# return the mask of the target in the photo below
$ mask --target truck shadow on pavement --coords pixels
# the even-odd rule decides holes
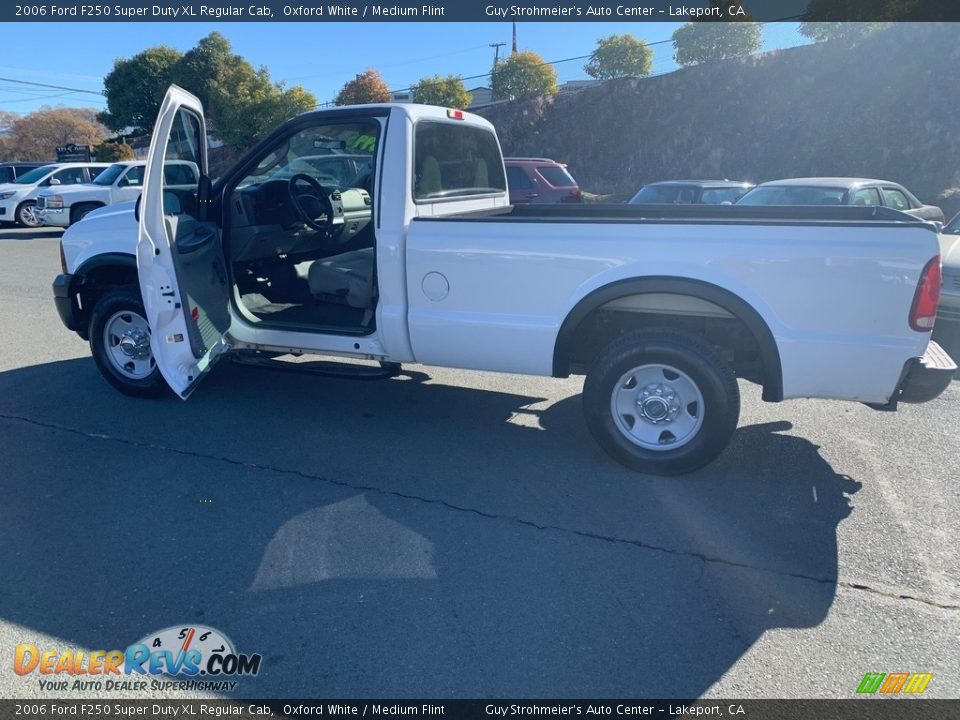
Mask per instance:
[[[825,620],[837,583],[837,524],[851,513],[849,498],[861,484],[833,471],[810,442],[788,434],[789,422],[742,427],[722,459],[690,477],[658,478],[635,475],[612,464],[587,435],[576,394],[549,405],[543,398],[439,383],[425,376],[372,383],[320,379],[228,366],[219,369],[189,402],[132,400],[108,388],[87,358],[0,373],[0,539],[2,543],[0,617],[23,628],[15,642],[36,642],[36,632],[88,649],[121,649],[159,628],[196,622],[222,630],[242,652],[263,654],[261,674],[241,680],[230,697],[695,697],[710,689],[769,628],[810,628]],[[7,665],[7,693],[41,696],[36,675],[15,678]]]

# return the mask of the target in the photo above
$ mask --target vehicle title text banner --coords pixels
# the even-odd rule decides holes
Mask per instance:
[[[811,5],[810,0],[755,0],[751,2],[695,0],[687,4],[669,0],[642,0],[638,2],[559,0],[523,0],[514,4],[485,0],[342,0],[338,2],[320,2],[316,0],[260,0],[256,2],[232,2],[228,0],[177,0],[173,2],[134,0],[111,3],[83,2],[79,0],[36,0],[25,3],[3,3],[0,7],[0,20],[8,22],[132,22],[214,22],[221,21],[244,22],[383,22],[406,21],[460,22],[495,21],[608,21],[667,22],[755,20],[761,22],[784,21],[960,21],[960,2],[905,3],[900,15],[894,16],[884,2],[837,3],[834,8],[822,2]]]
[[[942,720],[959,716],[960,700],[932,700],[913,698],[904,701],[855,699],[839,700],[745,700],[713,699],[685,700],[571,699],[514,700],[364,699],[298,700],[294,699],[126,700],[93,697],[85,700],[48,699],[42,700],[0,700],[0,719],[70,717],[92,720],[124,718],[257,718],[378,718],[404,716],[440,720],[509,720],[513,718],[557,718],[563,720],[605,717],[682,719],[691,718],[729,718],[739,720]]]

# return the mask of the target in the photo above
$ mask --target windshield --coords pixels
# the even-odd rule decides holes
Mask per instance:
[[[47,165],[32,170],[26,173],[14,181],[17,184],[34,184],[40,181],[56,167],[52,165]]]
[[[93,182],[93,184],[100,185],[111,185],[121,174],[127,168],[127,164],[117,163],[110,166],[100,173]]]
[[[797,186],[768,186],[756,188],[748,192],[735,203],[739,205],[842,205],[847,190],[840,188]]]
[[[291,137],[278,148],[268,153],[239,185],[238,189],[268,180],[287,180],[296,174],[308,174],[323,185],[345,188],[363,185],[364,177],[371,173],[379,129],[375,122],[320,125],[308,128]]]

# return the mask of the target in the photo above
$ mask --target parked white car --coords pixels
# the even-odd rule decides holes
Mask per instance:
[[[108,205],[136,200],[142,189],[145,161],[124,161],[115,163],[98,175],[92,183],[67,187],[48,188],[38,193],[35,212],[43,225],[66,227],[77,222],[93,210]],[[199,179],[199,172],[195,163],[170,161],[165,167],[165,181],[169,186],[186,188],[195,187]]]
[[[11,183],[0,185],[0,222],[16,223],[28,227],[39,227],[41,223],[35,212],[36,198],[45,188],[52,186],[59,187],[87,183],[95,179],[110,164],[93,162],[87,163],[53,163],[39,167],[24,174]]]
[[[859,401],[884,410],[937,397],[949,384],[956,365],[930,337],[941,288],[938,235],[933,225],[888,208],[586,205],[510,206],[499,142],[489,122],[467,112],[409,104],[346,107],[304,114],[280,126],[214,183],[202,177],[192,193],[165,186],[164,164],[185,159],[206,169],[205,125],[199,100],[174,86],[163,101],[149,153],[136,235],[129,215],[103,209],[65,232],[61,245],[62,273],[53,284],[55,304],[66,326],[87,339],[100,373],[121,392],[145,396],[171,389],[185,399],[222,356],[301,371],[391,375],[404,362],[492,371],[558,376],[586,374],[583,402],[587,425],[600,445],[617,461],[642,473],[677,474],[700,468],[721,453],[736,429],[740,407],[738,376],[762,385],[764,401],[811,397]],[[358,151],[369,153],[372,170],[342,186],[323,185],[309,170],[287,172],[307,155]],[[282,354],[331,355],[378,361],[383,367],[283,362]]]

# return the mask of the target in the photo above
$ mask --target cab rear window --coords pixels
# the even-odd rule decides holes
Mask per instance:
[[[459,122],[421,121],[416,124],[414,140],[414,167],[413,190],[415,199],[425,201],[449,198],[457,198],[506,192],[506,185],[500,151],[494,134],[489,130]]]

